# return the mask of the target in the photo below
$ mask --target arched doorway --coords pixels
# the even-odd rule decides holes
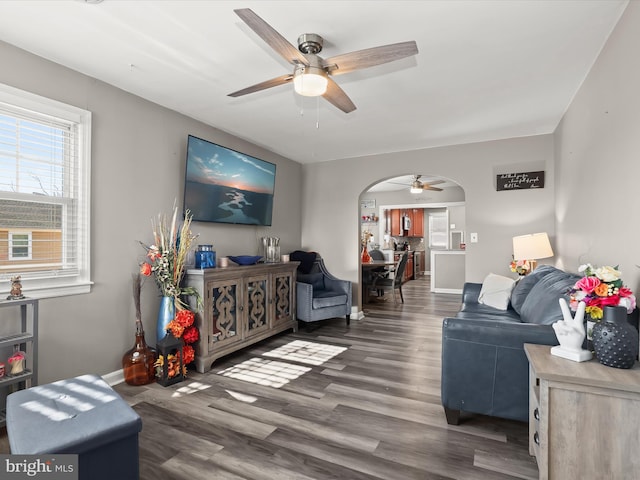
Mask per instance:
[[[396,250],[409,250],[411,261],[407,263],[406,276],[408,282],[420,275],[430,275],[432,271],[431,259],[433,251],[437,251],[437,255],[447,253],[456,254],[461,253],[463,262],[466,235],[465,200],[464,189],[453,180],[438,176],[408,174],[380,180],[371,185],[359,195],[359,237],[361,249],[366,240],[367,248],[381,250],[387,259],[393,258]],[[358,302],[361,310],[367,299],[367,295],[361,259]],[[416,178],[424,188],[417,189]],[[464,264],[461,274],[464,278]],[[438,263],[439,257],[434,257]]]

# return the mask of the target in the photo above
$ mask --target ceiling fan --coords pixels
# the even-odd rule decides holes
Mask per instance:
[[[250,9],[237,9],[233,11],[277,53],[294,66],[293,72],[257,84],[229,94],[228,96],[237,97],[292,82],[297,93],[306,96],[321,96],[345,113],[353,112],[357,107],[346,94],[331,77],[361,69],[383,64],[418,54],[416,41],[409,41],[361,50],[339,55],[326,59],[317,55],[322,51],[323,39],[320,35],[311,33],[301,35],[298,39],[298,48],[296,48],[267,23]]]
[[[410,193],[421,193],[425,190],[438,191],[442,191],[442,188],[432,186],[446,182],[443,180],[438,180],[430,182],[429,183],[420,181],[421,175],[414,175],[412,183],[410,185]]]

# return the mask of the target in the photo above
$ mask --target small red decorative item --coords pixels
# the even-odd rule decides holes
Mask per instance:
[[[363,248],[361,258],[361,262],[364,263],[369,263],[371,260],[371,258],[368,252],[366,244]]]
[[[183,338],[186,344],[192,344],[199,340],[199,332],[197,328],[197,327],[193,326],[193,325],[187,328],[186,328],[183,334]],[[188,363],[190,362],[186,362],[184,363]]]
[[[25,368],[24,363],[25,365],[26,354],[21,351],[16,351],[10,358],[9,356],[8,362],[10,366],[10,370],[9,375],[18,375],[23,373]]]
[[[195,316],[193,311],[187,310],[179,310],[176,314],[175,321],[179,323],[183,328],[189,327],[193,325]]]
[[[195,352],[194,348],[190,345],[184,345],[183,348],[183,363],[186,364],[191,363],[195,358]]]

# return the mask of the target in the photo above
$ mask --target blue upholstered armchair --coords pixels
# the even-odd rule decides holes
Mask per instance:
[[[298,265],[297,282],[297,320],[305,322],[311,322],[344,316],[348,326],[350,322],[352,299],[352,286],[350,281],[340,280],[329,273],[320,255],[314,252],[293,251],[290,255],[290,260],[302,262]]]

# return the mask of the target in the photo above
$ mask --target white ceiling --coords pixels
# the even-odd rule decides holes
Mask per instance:
[[[548,133],[554,130],[626,6],[628,0],[530,0],[362,1],[181,1],[65,0],[0,0],[0,39],[211,125],[301,163],[307,163],[428,147]],[[358,110],[346,115],[322,99],[297,97],[290,84],[237,98],[228,97],[227,93],[291,72],[292,68],[234,14],[233,8],[251,8],[293,44],[301,33],[318,33],[326,39],[321,56],[325,57],[385,44],[416,40],[420,53],[415,57],[335,77],[356,105]]]

